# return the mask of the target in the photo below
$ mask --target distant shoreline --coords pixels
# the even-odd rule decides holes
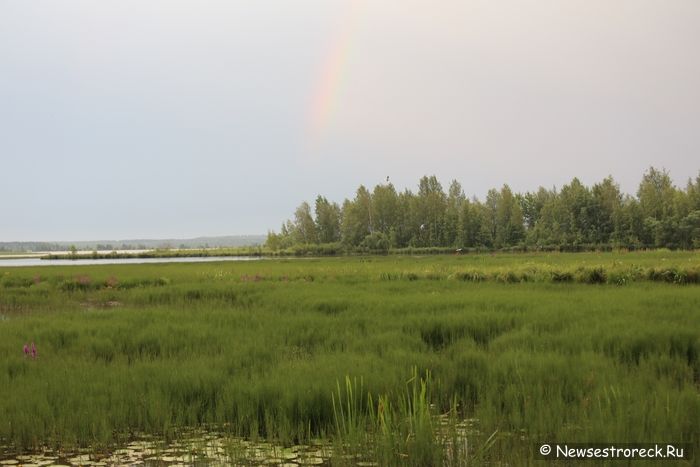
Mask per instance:
[[[281,250],[272,250],[262,247],[215,248],[203,249],[161,249],[130,251],[107,251],[49,252],[21,255],[0,255],[0,258],[38,258],[49,261],[54,260],[80,260],[170,258],[205,257],[299,257],[340,257],[370,255],[452,255],[540,253],[613,252],[624,253],[632,250],[621,248],[615,248],[608,245],[600,246],[584,245],[564,247],[513,247],[504,249],[472,248],[461,249],[438,247],[405,248],[384,250],[372,250],[359,248],[345,247],[338,245],[307,245]],[[641,248],[637,251],[655,251],[664,249]]]
[[[67,252],[52,252],[39,255],[42,260],[75,260],[88,259],[92,260],[99,259],[158,258],[199,257],[205,257],[249,256],[263,256],[262,252],[256,247],[244,247],[240,248],[220,248],[198,249],[161,249],[130,251],[80,251],[75,253]]]

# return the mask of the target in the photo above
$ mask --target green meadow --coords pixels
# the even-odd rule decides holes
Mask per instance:
[[[287,446],[323,439],[347,455],[357,452],[380,465],[521,465],[533,462],[538,442],[688,443],[700,447],[700,255],[696,252],[654,252],[518,254],[407,257],[396,256],[132,265],[61,266],[20,268],[0,267],[0,443],[18,450],[36,450],[43,446],[105,450],[145,433],[168,439],[187,427],[207,427],[241,438],[272,441]],[[38,358],[24,356],[23,344],[36,342]],[[337,455],[332,464],[345,465],[350,457]]]

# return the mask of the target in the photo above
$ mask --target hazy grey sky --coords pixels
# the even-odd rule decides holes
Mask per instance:
[[[566,183],[576,176],[589,185],[611,174],[626,192],[634,192],[643,172],[651,165],[667,168],[679,186],[700,170],[700,0],[481,0],[397,0],[79,1],[0,0],[0,241],[106,239],[260,233],[279,226],[302,200],[312,201],[319,192],[336,201],[352,196],[359,183],[372,187],[389,176],[398,189],[415,188],[420,175],[436,174],[446,187],[454,177],[462,183],[467,194],[483,197],[488,189],[507,183],[517,192]]]

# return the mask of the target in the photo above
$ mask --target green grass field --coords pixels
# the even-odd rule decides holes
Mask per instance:
[[[472,465],[504,461],[516,466],[531,462],[538,442],[682,442],[700,446],[700,253],[659,251],[653,252],[302,259],[212,263],[1,268],[0,273],[0,438],[19,449],[35,449],[43,445],[106,448],[142,432],[167,437],[182,427],[213,426],[237,436],[270,439],[288,446],[321,437],[349,451],[361,449],[381,465]],[[22,346],[34,340],[39,358],[25,358]]]

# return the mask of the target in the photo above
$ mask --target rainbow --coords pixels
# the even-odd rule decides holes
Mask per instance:
[[[337,108],[338,99],[346,72],[346,67],[351,49],[352,38],[357,26],[361,0],[351,0],[350,6],[346,12],[342,26],[333,39],[323,62],[312,93],[307,126],[308,140],[314,145],[318,142],[329,125]]]

